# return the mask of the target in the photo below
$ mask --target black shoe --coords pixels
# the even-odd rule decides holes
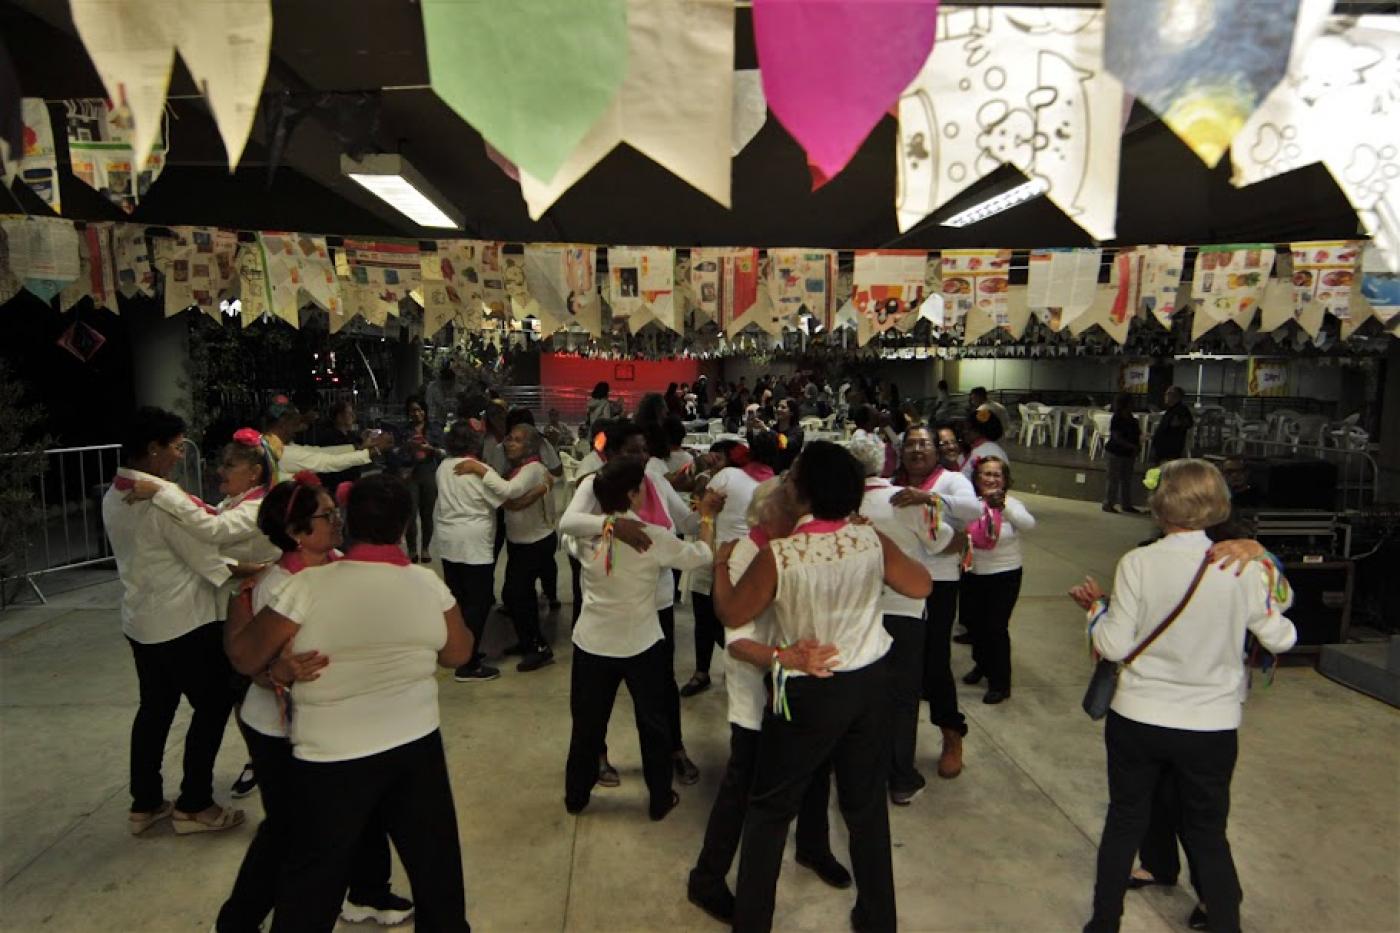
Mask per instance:
[[[1209,923],[1206,912],[1198,903],[1188,917],[1187,922],[1188,927],[1193,930],[1209,930]]]
[[[245,764],[237,780],[233,784],[231,790],[231,796],[235,798],[244,798],[253,793],[257,788],[257,779],[251,762]]]
[[[680,800],[679,796],[675,791],[671,791],[669,798],[661,807],[654,806],[650,809],[649,816],[652,821],[661,821],[679,804]]]
[[[690,760],[683,750],[673,760],[673,766],[677,780],[683,785],[693,785],[698,781],[700,772],[697,766]]]
[[[581,803],[574,804],[569,801],[566,796],[565,801],[566,812],[572,815],[577,815],[583,811],[587,806],[589,801],[586,799]]]
[[[923,792],[926,785],[921,783],[920,785],[912,789],[904,790],[890,790],[889,795],[890,803],[896,806],[906,807],[911,805]]]
[[[604,761],[600,762],[597,783],[601,787],[614,788],[620,786],[620,776],[617,770],[608,762]]]
[[[1150,878],[1141,878],[1130,875],[1127,886],[1129,890],[1135,890],[1152,886],[1157,886],[1172,887],[1176,885],[1176,880],[1159,880],[1154,877]]]
[[[851,873],[829,852],[819,857],[808,857],[800,853],[796,857],[797,864],[811,870],[824,882],[833,888],[842,889],[850,888],[852,881]]]
[[[975,685],[981,682],[985,676],[979,667],[975,667],[961,678],[962,683],[968,685]]]
[[[687,888],[688,900],[714,919],[725,924],[732,924],[735,910],[735,898],[723,879],[716,883],[697,878],[697,871],[692,869]]]
[[[479,663],[475,665],[465,665],[456,669],[453,679],[460,683],[477,683],[491,681],[500,678],[500,669],[487,665]]]
[[[1143,510],[1130,506],[1123,506],[1121,511],[1128,514],[1141,514]]]
[[[412,901],[394,894],[387,890],[380,894],[366,898],[347,897],[342,906],[341,919],[351,923],[371,921],[388,927],[405,923],[414,915],[414,905]]]
[[[1109,504],[1102,504],[1102,510],[1107,513],[1111,513],[1116,514],[1117,510],[1113,505]]]
[[[971,645],[973,642],[973,638],[971,632],[965,632],[952,635],[952,642],[956,644],[965,645]]]
[[[1005,690],[989,689],[984,695],[982,702],[988,705],[994,705],[999,704],[1010,698],[1011,692],[1009,688]]]
[[[526,652],[524,646],[518,643],[504,649],[503,654],[505,656],[523,656]]]
[[[515,668],[519,672],[532,672],[552,664],[554,660],[552,649],[547,646],[543,646],[525,655]]]
[[[681,697],[688,698],[696,695],[709,689],[712,682],[709,674],[705,673],[697,672],[692,677],[685,685],[680,688],[679,693]]]

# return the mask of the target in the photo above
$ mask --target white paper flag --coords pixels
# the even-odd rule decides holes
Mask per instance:
[[[142,163],[160,135],[161,117],[174,58],[177,30],[182,11],[178,0],[71,0],[70,5],[74,25],[107,91],[108,98],[115,103],[131,131],[135,163]]]
[[[155,295],[155,277],[151,262],[149,241],[144,225],[120,223],[114,225],[113,244],[118,289],[121,294],[130,298],[139,293],[148,296]]]
[[[56,213],[62,213],[57,173],[57,162],[51,118],[44,100],[40,98],[22,98],[21,105],[24,144],[21,152],[11,153],[4,141],[0,139],[0,160],[4,184],[9,187],[15,174],[42,200]]]
[[[674,252],[671,248],[647,247],[608,247],[609,282],[608,302],[612,309],[614,320],[651,317],[669,329],[679,331],[673,299],[675,263]],[[644,321],[631,327],[633,333],[644,325]]]
[[[1274,258],[1274,249],[1266,244],[1228,246],[1204,246],[1199,248],[1192,281],[1192,298],[1197,318],[1204,316],[1215,323],[1237,319],[1244,313],[1254,313],[1270,276]]]
[[[182,57],[205,98],[224,142],[230,171],[237,167],[257,114],[258,105],[268,65],[273,23],[270,0],[180,0],[177,42]]]
[[[8,242],[10,270],[24,288],[47,303],[78,277],[80,267],[78,235],[72,221],[59,218],[18,217],[1,220]]]
[[[88,222],[79,233],[79,276],[60,293],[60,309],[66,312],[71,309],[86,296],[92,298],[95,308],[105,308],[116,314],[118,310],[115,273],[113,263],[112,240],[112,224]]]
[[[1095,298],[1102,250],[1092,249],[1035,249],[1030,252],[1025,302],[1032,311],[1059,309],[1062,322],[1069,323],[1091,306]]]

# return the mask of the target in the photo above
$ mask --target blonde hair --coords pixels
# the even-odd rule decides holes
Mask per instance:
[[[1201,459],[1179,459],[1164,464],[1160,469],[1160,481],[1149,501],[1152,514],[1160,525],[1193,530],[1201,530],[1221,523],[1230,516],[1230,496],[1228,486],[1222,474],[1213,464]]]
[[[782,494],[783,478],[773,477],[759,484],[755,489],[745,515],[745,521],[750,528],[756,528],[763,524],[764,520],[772,516],[776,511],[791,512],[791,502]]]

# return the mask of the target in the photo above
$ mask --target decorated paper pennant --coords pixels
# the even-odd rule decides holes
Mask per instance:
[[[0,139],[0,173],[7,188],[16,175],[42,200],[56,213],[61,213],[61,203],[58,183],[56,152],[50,114],[42,98],[23,98],[21,102],[22,130],[22,143],[20,149],[12,153]]]
[[[900,230],[904,232],[1004,163],[1044,185],[1046,196],[1097,241],[1114,238],[1123,92],[1120,82],[1105,71],[1102,64],[1103,12],[1096,10],[1008,6],[949,7],[939,12],[939,40],[916,78],[899,99],[896,208]]]
[[[112,237],[112,224],[88,222],[79,233],[79,273],[77,278],[60,293],[60,310],[69,311],[84,298],[91,298],[95,308],[106,308],[114,313],[118,311],[116,280],[113,262]]]
[[[1315,241],[1290,243],[1294,307],[1301,308],[1312,300],[1320,303],[1326,312],[1343,319],[1349,317],[1349,309],[1362,243],[1355,241]]]
[[[139,294],[150,297],[155,295],[155,276],[151,261],[149,241],[145,225],[118,223],[114,225],[112,236],[118,291],[129,298]]]
[[[1029,293],[1027,288],[1013,288],[1008,290],[1006,306],[1003,321],[1000,325],[1013,339],[1019,339],[1023,335],[1031,317],[1032,311],[1028,303]]]
[[[486,307],[480,297],[480,278],[473,287],[464,273],[467,268],[475,270],[476,246],[464,241],[439,241],[435,252],[424,251],[420,255],[424,321],[424,337],[433,338],[448,324],[467,333],[479,332]]]
[[[1253,245],[1203,246],[1198,249],[1192,284],[1192,300],[1197,318],[1204,317],[1215,323],[1238,318],[1242,312],[1254,312],[1269,278],[1275,251],[1269,244]]]
[[[101,193],[126,213],[132,213],[160,175],[166,163],[167,150],[158,122],[155,142],[144,160],[136,159],[128,116],[101,98],[65,100],[66,129],[72,173],[80,180]],[[141,165],[140,171],[132,171],[135,165]]]
[[[925,63],[934,44],[938,0],[872,3],[861,0],[755,0],[753,12],[754,35],[766,98],[775,116],[805,149],[810,163],[827,179],[839,173]]]
[[[1024,301],[1027,307],[1035,311],[1043,310],[1052,315],[1057,310],[1062,323],[1071,321],[1089,308],[1097,295],[1097,282],[1102,254],[1102,249],[1037,249],[1029,252],[1028,279]]]
[[[1375,248],[1368,245],[1363,251],[1361,265],[1361,294],[1370,304],[1374,314],[1383,324],[1388,325],[1400,312],[1400,275],[1388,269],[1383,258]]]
[[[295,233],[259,233],[265,258],[268,281],[272,297],[272,314],[298,327],[301,305],[308,298],[334,317],[343,311],[339,291],[339,282],[324,239]]]
[[[1214,0],[1209,7],[1190,0],[1114,0],[1106,7],[1105,66],[1123,82],[1123,87],[1149,107],[1212,169],[1256,108],[1282,80],[1287,70],[1300,0]]]
[[[242,322],[245,327],[262,317],[273,313],[274,303],[271,285],[267,272],[267,261],[261,238],[251,242],[240,243],[237,250],[235,263]],[[295,317],[287,323],[299,328],[299,318]]]
[[[19,281],[14,275],[10,267],[8,240],[3,224],[0,224],[0,306],[11,299],[22,289]]]
[[[1400,24],[1393,15],[1330,19],[1325,31],[1304,50],[1302,64],[1287,76],[1247,122],[1232,150],[1233,184],[1248,185],[1321,160],[1341,188],[1391,271],[1400,272],[1400,146],[1395,129],[1400,119]]]
[[[733,72],[733,103],[731,131],[731,154],[737,156],[761,130],[767,119],[767,102],[764,96],[761,75],[758,69],[744,69]]]
[[[23,288],[47,303],[79,276],[79,236],[72,221],[56,218],[24,217],[1,220],[8,243],[10,270]]]
[[[575,323],[591,334],[601,335],[601,297],[598,292],[596,277],[596,250],[592,247],[563,244],[526,244],[523,262],[529,301],[523,306],[515,305],[515,317],[535,316],[540,322],[542,337]]]
[[[209,227],[170,227],[173,236],[155,238],[153,260],[156,271],[161,274],[165,316],[172,316],[194,306],[217,321],[222,320],[219,306],[221,294],[230,284],[227,277],[233,271],[237,240],[235,232]]]
[[[651,317],[670,330],[679,330],[673,299],[675,260],[672,249],[656,247],[608,247],[609,283],[608,301],[615,321],[639,318],[638,322],[629,321],[629,326],[634,333],[644,325],[646,317]]]
[[[974,343],[982,337],[996,329],[997,325],[990,312],[981,308],[973,307],[966,311],[964,319],[964,341],[968,344]]]
[[[829,250],[769,249],[767,255],[767,275],[765,279],[769,300],[776,314],[794,323],[804,308],[824,328],[829,327],[836,261],[836,254]]]
[[[1341,317],[1339,321],[1339,336],[1343,339],[1349,339],[1363,324],[1374,316],[1373,309],[1369,302],[1362,296],[1359,290],[1353,290],[1349,293],[1348,300],[1349,306],[1345,317]]]
[[[943,250],[942,257],[942,291],[949,320],[956,321],[974,308],[979,308],[987,313],[995,327],[1008,325],[1006,294],[1009,288],[1011,250]]]
[[[346,239],[342,247],[345,268],[339,284],[346,320],[360,314],[369,323],[383,325],[391,314],[397,316],[400,302],[421,284],[421,269],[418,243],[378,242]]]
[[[1273,331],[1296,318],[1291,279],[1287,277],[1285,262],[1286,257],[1279,256],[1278,261],[1279,272],[1283,276],[1270,278],[1265,288],[1260,301],[1260,331],[1267,333]]]
[[[1163,328],[1171,329],[1172,318],[1180,306],[1178,298],[1184,265],[1185,246],[1153,245],[1121,250],[1115,257],[1111,269],[1111,280],[1115,289],[1115,300],[1109,315],[1115,320],[1127,320],[1142,311],[1154,317]]]
[[[731,0],[627,0],[628,72],[614,100],[554,173],[536,172],[517,159],[521,172],[521,188],[532,219],[536,219],[617,145],[624,141],[724,206],[730,206],[732,115],[733,106],[734,6]]]
[[[857,250],[854,257],[852,298],[858,311],[866,318],[874,333],[882,333],[894,327],[907,315],[916,317],[924,293],[927,250]]]
[[[423,0],[422,12],[430,79],[436,94],[522,171],[543,179],[551,179],[616,97],[629,65],[627,0],[532,0],[502,4],[493,0]]]
[[[208,105],[224,144],[230,172],[238,165],[257,114],[260,97],[268,66],[273,24],[270,0],[181,0],[176,28],[179,51]]]
[[[1120,345],[1125,344],[1131,324],[1131,317],[1121,321],[1115,320],[1112,311],[1118,297],[1117,289],[1112,285],[1098,287],[1092,304],[1086,311],[1064,326],[1076,337],[1081,337],[1096,325]]]

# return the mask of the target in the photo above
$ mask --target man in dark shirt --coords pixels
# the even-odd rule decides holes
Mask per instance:
[[[1165,411],[1152,439],[1152,458],[1154,463],[1159,464],[1182,457],[1185,451],[1187,435],[1194,422],[1193,414],[1184,402],[1184,394],[1179,387],[1171,386],[1165,393]]]

